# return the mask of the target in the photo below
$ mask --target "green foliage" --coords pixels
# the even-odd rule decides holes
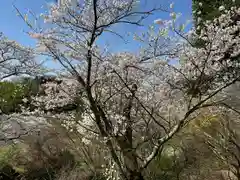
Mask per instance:
[[[6,82],[0,82],[0,106],[2,113],[8,113],[19,109],[19,105],[22,101],[23,96],[24,98],[25,92],[24,94],[25,88],[25,87],[18,83]]]
[[[11,166],[9,165],[5,165],[0,171],[0,179],[7,180],[13,180],[20,179],[21,177],[19,173]]]
[[[23,104],[23,100],[24,98],[29,99],[31,95],[36,95],[38,92],[38,86],[39,88],[37,81],[29,78],[26,78],[22,80],[17,82],[10,82],[4,81],[6,82],[0,82],[0,109],[2,113],[7,114],[11,113],[12,112],[19,112],[20,110],[20,105]]]
[[[224,6],[226,10],[230,9],[233,6],[240,6],[240,1],[236,0],[234,3],[233,0],[193,0],[192,3],[193,17],[195,21],[195,27],[197,27],[199,25],[201,28],[203,24],[203,22],[206,22],[206,20],[210,20],[210,21],[217,17],[221,15],[221,11],[219,9],[220,6]],[[199,18],[200,18],[203,20],[199,22],[201,23],[197,23],[197,19]]]
[[[34,149],[31,148],[27,150],[25,145],[20,146],[16,145],[10,145],[6,146],[2,146],[0,149],[0,179],[5,179],[11,180],[21,178],[28,180],[63,180],[67,179],[72,180],[78,179],[91,180],[107,180],[100,171],[89,171],[89,169],[80,167],[76,164],[81,163],[76,161],[75,160],[75,156],[69,151],[65,149],[56,154],[51,154],[47,155],[47,154],[43,152],[39,152],[40,157],[39,155],[38,159],[33,158],[33,159],[29,157]],[[25,156],[26,160],[23,160]]]
[[[0,169],[1,169],[7,165],[11,164],[14,160],[19,152],[19,150],[18,146],[12,145],[8,145],[10,146],[4,146],[0,148]]]

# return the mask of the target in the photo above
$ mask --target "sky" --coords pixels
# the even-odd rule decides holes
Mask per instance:
[[[0,32],[3,32],[9,39],[14,40],[26,46],[30,46],[34,47],[36,42],[27,35],[28,28],[23,20],[18,17],[16,11],[13,6],[13,3],[21,12],[26,13],[29,9],[33,12],[38,15],[48,10],[46,8],[47,3],[50,3],[54,0],[1,0],[0,11]],[[170,3],[174,2],[174,8],[175,12],[182,12],[182,20],[191,19],[191,0],[140,0],[141,4],[140,3],[141,9],[148,9],[153,6],[161,4],[163,6],[169,7]],[[118,37],[108,34],[104,35],[99,43],[102,44],[108,43],[112,51],[119,51],[130,50],[135,51],[138,47],[137,41],[136,43],[125,43]],[[129,26],[119,26],[116,30],[122,34],[126,34],[128,32],[132,33],[144,31],[141,27]],[[153,24],[154,20],[159,18],[164,19],[166,18],[169,19],[169,14],[161,12],[159,12],[144,22],[148,25]]]

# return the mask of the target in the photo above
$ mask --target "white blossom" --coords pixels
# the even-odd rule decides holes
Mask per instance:
[[[223,5],[219,7],[219,11],[221,11],[225,10],[225,7]]]
[[[197,22],[201,22],[202,20],[202,18],[198,17],[197,20]]]
[[[0,48],[1,52],[0,63],[0,80],[5,80],[11,78],[15,76],[24,75],[31,75],[36,74],[36,73],[41,71],[40,62],[38,63],[35,58],[34,51],[32,48],[28,48],[21,45],[15,41],[10,40],[3,35],[4,34],[0,33]]]
[[[211,22],[205,23],[204,29],[199,28],[200,34],[194,31],[187,33],[188,38],[206,40],[204,49],[192,46],[191,41],[185,38],[181,39],[185,34],[178,36],[174,26],[179,14],[172,12],[170,21],[158,19],[153,22],[156,24],[165,25],[160,27],[150,26],[146,33],[134,36],[142,44],[140,53],[103,51],[101,46],[96,42],[103,32],[108,32],[112,26],[129,19],[116,20],[133,8],[132,1],[118,0],[99,0],[97,4],[97,20],[93,8],[93,1],[86,1],[84,5],[78,7],[77,11],[71,6],[67,4],[65,7],[53,6],[48,13],[48,19],[55,27],[50,26],[42,33],[42,37],[38,38],[39,44],[49,56],[56,58],[68,73],[62,83],[48,82],[42,85],[45,95],[32,97],[32,101],[38,112],[44,110],[49,112],[49,116],[60,119],[64,127],[70,132],[79,133],[83,144],[88,145],[94,142],[101,144],[106,150],[106,177],[111,178],[118,178],[120,172],[112,158],[110,149],[115,151],[120,160],[128,157],[122,152],[126,152],[121,143],[127,143],[126,135],[131,129],[133,144],[149,143],[150,150],[143,145],[137,153],[144,161],[152,160],[155,149],[159,149],[158,144],[159,140],[158,135],[168,140],[177,132],[186,118],[198,114],[194,111],[188,116],[189,108],[202,105],[200,100],[207,97],[217,89],[239,75],[239,65],[233,56],[238,56],[240,52],[239,36],[235,35],[239,28],[239,23],[232,23],[231,17],[233,12],[240,14],[240,10],[235,8]],[[121,162],[120,166],[125,170],[134,166],[133,161]],[[69,105],[74,105],[73,109],[56,114],[52,112],[60,110]],[[171,22],[171,28],[166,27],[166,22]],[[230,77],[228,69],[234,68]],[[164,127],[169,127],[169,123],[172,128],[165,130]],[[83,108],[75,108],[82,104]],[[173,60],[180,63],[172,64]],[[174,31],[174,36],[168,35]],[[198,22],[202,21],[199,17]],[[227,54],[230,49],[231,53]]]
[[[155,22],[154,23],[159,25],[163,25],[164,23],[162,19],[157,19],[153,21]]]

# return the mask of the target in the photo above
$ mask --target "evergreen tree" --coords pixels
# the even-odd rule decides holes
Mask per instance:
[[[29,78],[23,78],[23,79],[16,81],[6,81],[0,82],[0,112],[6,114],[14,112],[20,112],[21,110],[20,106],[23,105],[28,105],[28,103],[24,102],[23,98],[24,99],[30,100],[30,97],[33,96],[37,95],[39,91],[39,83],[35,77],[35,79]]]
[[[198,25],[200,30],[202,26],[204,21],[210,20],[210,21],[220,16],[221,15],[221,11],[230,9],[233,5],[234,6],[240,7],[240,0],[193,0],[192,3],[193,16],[195,23],[195,24],[196,29]]]

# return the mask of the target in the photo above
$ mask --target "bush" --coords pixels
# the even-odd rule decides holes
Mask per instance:
[[[75,162],[73,154],[67,150],[65,150],[56,155],[47,155],[43,152],[39,152],[39,156],[41,157],[34,157],[39,159],[32,159],[32,160],[26,167],[26,172],[24,175],[30,180],[52,180],[56,174],[60,171],[60,169],[67,167],[70,171],[75,166]],[[36,164],[36,160],[38,161]]]
[[[17,146],[13,145],[7,145],[9,146],[4,146],[0,148],[0,170],[6,166],[10,164],[11,165],[13,164],[16,158],[19,153],[20,149]]]
[[[20,150],[18,146],[14,145],[10,145],[8,146],[4,146],[0,148],[0,179],[7,180],[14,180],[18,178],[19,177],[20,179],[20,174],[22,174],[18,171],[21,171],[21,168],[17,167],[15,167],[15,160],[17,160],[17,157],[20,152]]]
[[[25,78],[16,82],[10,82],[4,81],[6,82],[0,82],[0,108],[2,112],[2,113],[7,114],[14,112],[20,112],[21,110],[20,105],[28,106],[29,105],[29,101],[28,103],[24,103],[23,100],[25,98],[29,100],[32,95],[34,96],[39,93],[39,82],[35,79],[27,78]],[[28,108],[32,108],[34,107],[30,107]]]
[[[17,172],[13,167],[9,165],[5,165],[0,171],[0,179],[7,180],[15,180],[19,179],[20,180],[21,178],[20,173]]]
[[[25,91],[25,87],[18,83],[6,82],[0,82],[0,97],[1,103],[0,101],[0,106],[2,113],[7,114],[11,112],[14,112],[19,111],[19,106],[22,102],[23,97],[24,99]]]
[[[75,168],[76,169],[74,169],[70,171],[68,170],[70,169],[62,169],[60,173],[56,176],[56,180],[67,180],[65,179],[70,180],[106,180],[106,179],[102,174],[98,172],[94,172],[86,171]]]

